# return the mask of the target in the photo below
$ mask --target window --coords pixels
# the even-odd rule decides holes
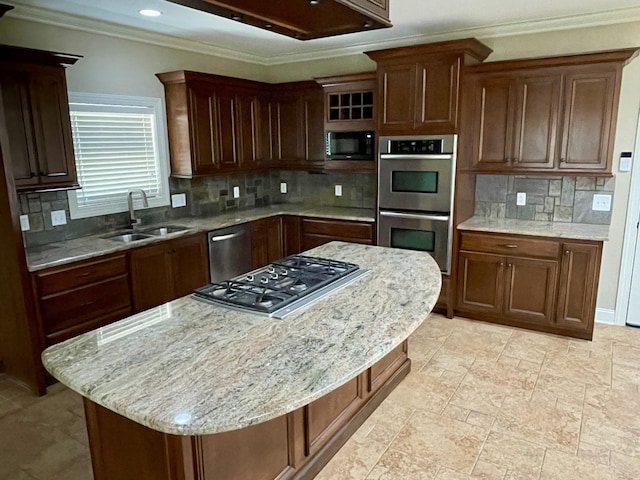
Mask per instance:
[[[71,218],[82,218],[128,211],[127,193],[132,190],[143,189],[148,197],[149,207],[169,205],[168,164],[166,141],[166,131],[161,100],[157,98],[71,93],[69,97],[71,122],[77,174],[81,189],[68,192]],[[135,196],[136,205],[141,205],[139,196]]]

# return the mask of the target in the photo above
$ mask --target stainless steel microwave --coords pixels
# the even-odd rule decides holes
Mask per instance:
[[[373,131],[326,131],[326,160],[352,160],[373,161],[375,157],[375,135]]]

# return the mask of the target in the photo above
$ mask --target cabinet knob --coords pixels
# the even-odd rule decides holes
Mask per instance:
[[[565,255],[569,255],[570,251],[569,250],[565,250],[564,253]]]
[[[516,248],[519,246],[515,244],[504,244],[503,246],[506,248],[510,248],[511,249]]]
[[[500,262],[500,267],[504,267],[504,262]]]

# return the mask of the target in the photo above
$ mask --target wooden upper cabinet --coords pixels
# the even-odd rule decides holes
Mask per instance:
[[[271,154],[271,140],[264,137],[271,133],[270,109],[265,84],[227,77],[184,71],[176,71],[156,75],[165,86],[165,94],[171,163],[171,172],[173,176],[185,178],[231,172],[256,170],[267,165]]]
[[[462,130],[471,149],[460,157],[472,170],[510,173],[514,171],[525,172],[610,173],[622,68],[637,52],[636,48],[591,54],[489,63],[466,68],[463,87],[465,103]]]
[[[4,110],[9,155],[13,168],[16,187],[18,191],[31,191],[78,188],[72,139],[65,71],[65,66],[72,65],[81,57],[0,45],[0,108]]]
[[[461,66],[481,62],[491,53],[491,49],[474,39],[459,40],[368,52],[364,52],[378,63],[377,73],[378,83],[377,102],[378,106],[377,121],[379,135],[431,134],[457,133],[459,112],[459,87]]]
[[[565,76],[565,89],[564,118],[559,169],[601,170],[611,169],[611,161],[621,77],[621,66],[608,66],[600,67],[571,69]]]
[[[556,134],[559,116],[561,85],[562,78],[559,74],[537,75],[526,72],[516,72],[506,75],[470,76],[465,84],[468,88],[468,101],[473,103],[472,109],[474,121],[472,130],[473,153],[473,163],[475,168],[480,170],[535,169],[553,168],[556,154]]]
[[[326,131],[360,131],[375,130],[376,126],[375,119],[375,100],[377,88],[376,72],[365,72],[353,74],[318,78],[314,79],[323,87],[325,111],[324,126]]]

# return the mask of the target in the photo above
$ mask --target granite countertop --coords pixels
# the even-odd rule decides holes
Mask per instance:
[[[372,209],[318,206],[314,207],[289,204],[243,210],[207,217],[194,218],[190,217],[168,220],[161,225],[186,226],[186,230],[162,236],[158,236],[129,243],[123,243],[103,238],[108,232],[97,235],[88,236],[26,249],[26,254],[29,271],[33,272],[50,267],[60,265],[146,245],[190,234],[209,231],[272,216],[284,214],[346,220],[372,222],[376,220]],[[141,226],[141,229],[154,228],[153,224]]]
[[[521,220],[513,219],[501,219],[482,217],[473,217],[457,225],[458,230],[487,232],[492,233],[502,233],[549,237],[568,239],[600,241],[605,241],[609,239],[609,225],[598,225],[574,223],[550,222]]]
[[[171,434],[202,435],[238,429],[283,415],[310,403],[347,382],[381,359],[409,336],[425,319],[437,300],[441,285],[441,272],[431,256],[423,252],[332,242],[304,253],[357,263],[371,273],[305,309],[280,320],[204,303],[187,296],[48,348],[42,355],[44,365],[52,375],[70,388],[94,402],[152,429]]]

